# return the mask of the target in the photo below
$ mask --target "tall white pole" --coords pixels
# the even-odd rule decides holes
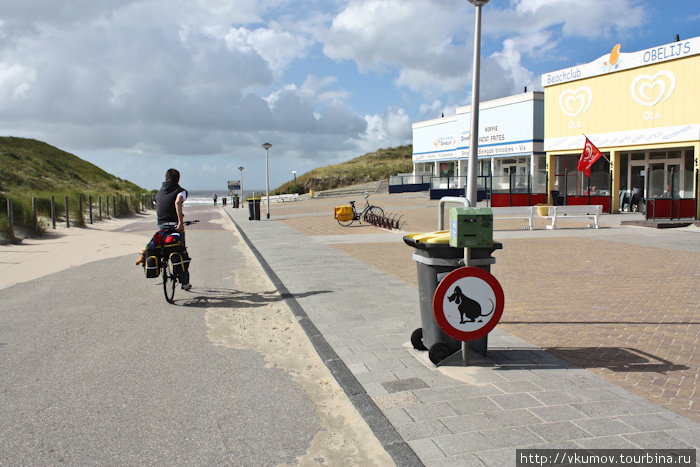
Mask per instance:
[[[270,217],[270,209],[269,186],[269,149],[273,146],[269,143],[265,143],[261,146],[266,150],[266,186],[267,208],[267,219],[271,218]]]
[[[242,208],[243,206],[243,187],[242,180],[244,167],[242,166],[238,168],[240,171],[240,192],[239,207]]]
[[[475,207],[477,202],[477,183],[478,161],[478,140],[479,118],[479,97],[480,75],[481,10],[483,5],[489,0],[467,0],[476,6],[475,21],[474,56],[473,61],[472,95],[471,116],[470,151],[468,166],[468,175],[465,195],[471,207]]]

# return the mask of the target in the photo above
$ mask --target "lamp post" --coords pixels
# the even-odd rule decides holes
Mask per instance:
[[[476,7],[475,22],[474,54],[473,63],[472,95],[471,116],[470,153],[468,167],[468,176],[465,194],[469,202],[470,206],[475,207],[477,198],[478,142],[479,106],[480,64],[481,32],[481,8],[490,0],[467,0]]]
[[[296,174],[297,174],[296,170],[293,170],[292,172],[293,174],[294,180],[294,184],[296,187]]]
[[[242,180],[244,167],[242,166],[238,167],[238,168],[241,173],[240,178],[240,186],[239,184],[240,192],[240,196],[239,207],[242,208],[243,206],[243,197]]]
[[[266,187],[267,209],[267,219],[271,218],[270,217],[270,209],[269,188],[269,158],[268,156],[269,150],[273,145],[269,143],[265,143],[261,145],[266,150]]]

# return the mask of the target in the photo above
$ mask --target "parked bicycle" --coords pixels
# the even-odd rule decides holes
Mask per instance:
[[[165,298],[168,303],[174,303],[174,293],[178,283],[179,283],[179,274],[175,271],[176,267],[182,268],[186,266],[180,265],[173,265],[170,260],[168,253],[164,248],[161,248],[160,259],[161,270],[163,289]],[[167,235],[177,232],[173,226],[172,228],[164,229],[163,234]],[[185,226],[200,222],[198,220],[194,220],[190,221],[184,221]],[[190,261],[188,257],[186,261]]]
[[[362,210],[358,212],[355,206],[355,201],[349,201],[350,212],[345,213],[342,215],[336,215],[338,223],[343,226],[348,226],[357,220],[361,222],[364,220],[365,222],[372,223],[373,218],[382,217],[384,216],[384,210],[380,207],[370,204],[368,200],[369,194],[365,192],[365,205]]]

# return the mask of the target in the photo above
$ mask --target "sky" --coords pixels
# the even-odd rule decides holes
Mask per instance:
[[[412,123],[455,113],[457,106],[470,105],[474,38],[475,7],[466,0],[4,0],[0,1],[0,135],[39,139],[95,164],[110,173],[151,190],[159,187],[169,167],[181,170],[181,185],[192,190],[226,190],[226,181],[243,178],[243,188],[265,190],[266,156],[261,144],[269,142],[269,185],[271,190],[314,168],[339,163],[378,149],[412,143]],[[532,90],[541,90],[541,74],[593,61],[620,43],[623,54],[673,42],[677,33],[681,39],[700,36],[700,0],[492,0],[482,8],[481,101]]]

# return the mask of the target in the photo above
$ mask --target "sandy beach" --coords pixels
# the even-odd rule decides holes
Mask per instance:
[[[148,241],[153,232],[147,231],[131,233],[114,232],[118,229],[137,220],[151,221],[155,226],[155,212],[149,212],[124,218],[102,220],[84,228],[76,227],[67,228],[64,224],[57,224],[56,229],[49,228],[43,237],[25,239],[18,245],[0,245],[0,289],[62,271],[66,269],[99,260],[133,253],[136,260],[138,253]]]

